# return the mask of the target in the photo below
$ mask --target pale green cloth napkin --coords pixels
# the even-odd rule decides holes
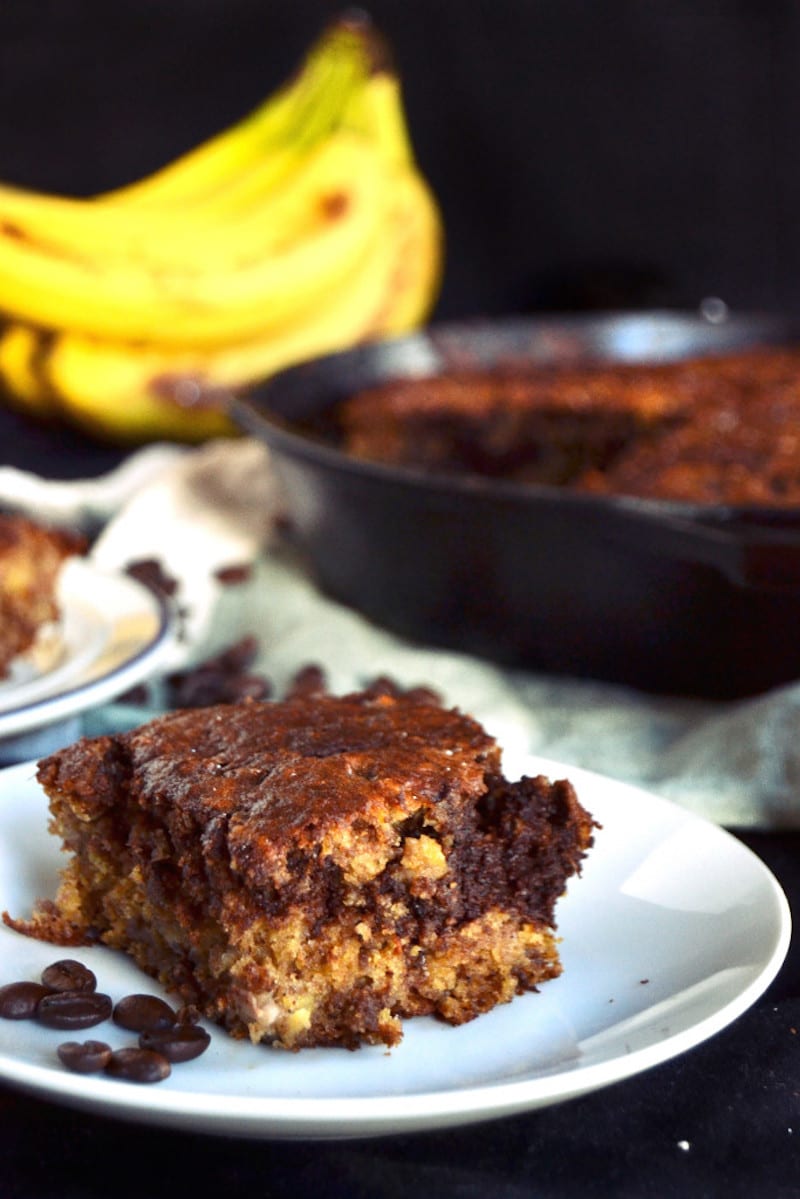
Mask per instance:
[[[126,464],[124,476],[85,484],[57,484],[61,516],[74,504],[84,506],[87,486],[114,503],[93,552],[100,565],[122,568],[130,558],[157,557],[180,581],[178,600],[187,610],[187,638],[176,650],[170,669],[200,660],[248,633],[258,636],[261,654],[254,668],[270,677],[278,695],[299,668],[314,662],[325,670],[330,690],[339,693],[359,687],[381,673],[403,685],[432,685],[446,702],[478,717],[510,754],[532,753],[643,786],[721,823],[741,827],[800,827],[800,682],[753,699],[726,703],[651,697],[626,688],[502,668],[467,655],[409,644],[324,596],[271,536],[280,501],[265,449],[246,438],[190,450],[154,446]],[[88,733],[131,726],[150,712],[113,703],[84,715],[82,728]],[[214,574],[218,567],[251,563],[251,578],[237,585],[221,585]],[[47,493],[48,483],[27,480],[28,502]],[[0,472],[0,501],[14,495]]]

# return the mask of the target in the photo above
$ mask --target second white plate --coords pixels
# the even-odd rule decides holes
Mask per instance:
[[[45,635],[45,640],[34,653],[23,656],[14,663],[9,677],[0,681],[0,739],[6,739],[71,717],[93,706],[111,700],[147,677],[156,669],[171,644],[172,622],[167,607],[154,593],[132,577],[100,571],[87,560],[75,558],[66,563],[59,582],[60,619]]]
[[[457,1029],[425,1018],[407,1021],[403,1042],[396,1049],[307,1050],[295,1055],[234,1041],[215,1028],[206,1055],[175,1068],[167,1081],[143,1088],[102,1077],[71,1075],[59,1065],[55,1048],[65,1035],[28,1022],[0,1020],[0,1078],[45,1098],[132,1120],[245,1137],[336,1137],[382,1135],[468,1123],[530,1110],[606,1086],[687,1051],[734,1020],[762,993],[781,966],[789,944],[790,916],[784,893],[762,862],[739,841],[716,826],[646,792],[582,770],[529,757],[506,771],[573,779],[583,801],[602,826],[581,878],[574,880],[558,909],[563,976]],[[47,834],[47,806],[30,763],[0,772],[0,910],[26,915],[36,898],[54,896],[61,859],[56,840]],[[39,976],[43,967],[65,953],[0,926],[1,983]],[[122,955],[95,946],[79,953],[113,999],[141,989],[163,994]],[[122,1044],[120,1030],[102,1025],[91,1030],[92,1038]]]

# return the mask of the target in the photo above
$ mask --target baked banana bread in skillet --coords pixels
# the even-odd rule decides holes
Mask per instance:
[[[800,349],[775,347],[655,364],[628,363],[554,367],[509,364],[503,368],[387,382],[356,394],[337,404],[327,426],[348,452],[362,458],[429,471],[467,473],[525,483],[561,486],[584,492],[700,503],[793,506],[800,502]]]

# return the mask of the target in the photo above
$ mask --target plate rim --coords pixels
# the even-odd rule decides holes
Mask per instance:
[[[317,1096],[249,1095],[200,1089],[174,1090],[140,1089],[101,1077],[79,1076],[0,1053],[0,1081],[26,1092],[101,1115],[219,1135],[264,1139],[331,1139],[381,1136],[484,1122],[558,1103],[624,1080],[683,1054],[727,1027],[753,1005],[778,974],[788,952],[792,931],[791,909],[786,895],[777,878],[755,851],[718,823],[634,784],[537,755],[516,755],[550,777],[569,777],[578,787],[587,783],[613,787],[623,796],[644,798],[671,816],[676,825],[697,824],[709,827],[751,865],[773,905],[774,943],[753,977],[727,1001],[687,1027],[623,1054],[571,1068],[460,1087],[415,1088],[402,1094]],[[11,773],[28,774],[28,784],[37,785],[30,775],[34,760],[0,770],[0,802],[4,784]]]

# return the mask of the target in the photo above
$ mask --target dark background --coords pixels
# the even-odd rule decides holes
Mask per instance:
[[[419,159],[442,204],[448,238],[446,277],[436,316],[446,317],[553,307],[696,306],[705,296],[721,296],[732,308],[800,306],[800,5],[778,0],[377,0],[366,8],[391,41],[405,81],[407,109]],[[298,0],[281,4],[244,0],[3,0],[0,15],[0,176],[17,183],[83,194],[125,183],[230,123],[264,98],[291,70],[326,21],[345,6]]]

